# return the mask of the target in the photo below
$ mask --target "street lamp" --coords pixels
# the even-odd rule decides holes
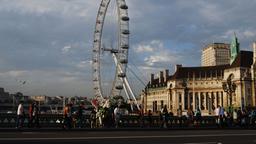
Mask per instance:
[[[232,80],[234,76],[232,74],[228,77],[227,81],[222,83],[222,87],[224,91],[225,92],[226,92],[229,98],[229,105],[231,109],[232,106],[232,95],[235,91],[236,89],[236,85],[233,81],[232,83]]]

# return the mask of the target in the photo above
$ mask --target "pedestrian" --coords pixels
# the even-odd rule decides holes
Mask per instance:
[[[152,127],[153,125],[152,115],[152,111],[150,110],[148,110],[147,117],[148,115],[148,119],[149,127]]]
[[[161,127],[163,128],[167,128],[168,120],[168,114],[167,105],[163,105],[165,106],[161,109],[161,115],[159,115],[163,117],[162,118],[161,117],[162,121]]]
[[[91,113],[90,114],[90,127],[92,128],[96,128],[96,109],[92,109]]]
[[[233,112],[233,126],[236,127],[238,123],[238,115],[237,110],[236,108]]]
[[[28,117],[29,116],[28,126],[29,128],[32,127],[33,119],[33,115],[32,117],[33,113],[33,109],[34,105],[33,107],[34,103],[32,101],[29,106],[28,115],[29,113]]]
[[[78,127],[81,128],[83,127],[84,117],[83,116],[83,112],[85,109],[83,102],[82,104],[81,102],[78,108],[77,115]]]
[[[218,125],[221,129],[223,127],[225,116],[225,111],[223,107],[219,106],[218,117]]]
[[[194,113],[191,109],[190,107],[187,112],[187,113],[188,126],[191,126],[193,122],[193,119]]]
[[[122,115],[120,105],[118,105],[114,110],[115,123],[115,127],[118,128],[119,126],[119,125],[121,118],[121,113]]]
[[[246,110],[244,109],[240,112],[242,112],[241,115],[241,127],[247,127],[247,119],[248,115]]]
[[[196,126],[199,126],[199,123],[201,123],[201,112],[199,108],[200,107],[198,107],[195,112],[195,113]]]
[[[33,106],[32,119],[32,127],[36,126],[34,127],[39,128],[40,128],[39,119],[39,114],[40,112],[39,111],[38,102],[34,102]]]
[[[71,111],[71,104],[67,104],[64,109],[64,114],[63,112],[64,116],[64,120],[63,127],[65,129],[69,128],[67,129],[71,129],[72,125],[72,118],[71,114],[72,116]]]
[[[219,104],[215,110],[215,112],[216,124],[219,126],[217,127],[221,127],[221,121],[222,119],[220,115],[221,107]]]
[[[19,129],[23,127],[25,115],[23,104],[23,101],[20,101],[20,104],[18,106],[17,113],[16,128]]]
[[[182,127],[182,122],[183,124],[182,119],[182,110],[181,109],[177,109],[177,114],[179,122],[179,126]]]

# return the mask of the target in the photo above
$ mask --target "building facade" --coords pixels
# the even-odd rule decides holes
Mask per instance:
[[[161,71],[159,78],[154,78],[154,75],[151,76],[151,80],[146,87],[143,97],[142,96],[144,104],[143,103],[144,112],[151,110],[154,112],[158,112],[163,105],[167,105],[168,110],[176,115],[177,115],[177,112],[181,110],[185,114],[189,108],[194,111],[198,108],[200,109],[203,115],[213,115],[215,108],[219,105],[225,108],[231,107],[236,109],[243,108],[247,106],[256,106],[255,90],[256,66],[256,42],[253,45],[253,52],[247,51],[240,51],[236,56],[234,61],[230,64],[221,65],[212,66],[196,67],[182,67],[182,65],[176,65],[175,71],[173,75],[161,75]],[[234,91],[228,94],[225,88],[230,88],[224,86],[228,81],[229,78],[233,86],[235,86]]]
[[[12,99],[9,93],[10,92],[5,92],[4,88],[0,88],[0,103],[7,103],[11,101],[12,101]]]
[[[214,43],[207,45],[202,51],[201,66],[213,66],[229,64],[230,62],[230,46],[229,44],[221,43]]]

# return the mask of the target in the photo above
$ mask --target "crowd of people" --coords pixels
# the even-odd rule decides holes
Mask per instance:
[[[90,126],[91,128],[102,127],[120,127],[121,117],[124,114],[128,114],[128,110],[126,110],[119,105],[114,108],[110,107],[99,107],[95,108],[90,111]],[[80,128],[84,127],[85,121],[86,121],[84,112],[86,109],[85,110],[85,105],[82,103],[77,107],[76,108],[70,103],[63,108],[63,119],[62,123],[63,129],[70,129],[74,127]],[[24,127],[24,122],[25,118],[28,119],[27,127],[30,128],[40,128],[40,116],[39,118],[40,113],[39,109],[38,104],[37,102],[32,102],[29,106],[28,111],[27,109],[28,113],[26,116],[22,100],[18,106],[17,110],[16,129],[20,129]]]
[[[214,110],[214,115],[216,123],[217,126],[221,128],[226,127],[252,127],[256,126],[256,108],[249,107],[245,108],[240,108],[234,109],[230,108],[230,107],[225,110],[223,107],[219,106]],[[195,112],[190,109],[187,110],[185,115],[182,115],[182,111],[180,110],[179,109],[177,115],[179,119],[179,123],[180,123],[182,127],[182,120],[183,122],[185,117],[186,124],[191,125],[199,125],[202,120],[202,116],[201,111],[198,107]],[[172,119],[173,114],[172,112],[168,112],[166,105],[161,109],[160,113],[161,127],[167,127],[167,125],[168,121]],[[150,115],[151,117],[152,113],[150,110],[148,113],[149,117]]]
[[[40,128],[39,121],[39,109],[38,104],[37,102],[33,102],[29,105],[28,114],[28,127],[30,128],[35,127]],[[25,114],[24,105],[23,107],[23,102],[22,100],[18,106],[17,113],[16,128],[19,129],[23,127],[24,127]]]
[[[244,109],[238,108],[239,109],[234,109],[228,108],[226,111],[223,107],[219,106],[215,109],[215,111],[216,121],[219,127],[226,127],[224,126],[231,127],[245,127],[254,126],[256,125],[255,120],[256,122],[256,109],[251,107],[243,108]]]
[[[219,106],[214,110],[214,116],[217,126],[221,128],[226,127],[244,127],[255,126],[256,116],[256,109],[248,107],[243,109],[239,108],[235,109],[227,108],[226,111],[223,107]],[[91,128],[96,128],[103,127],[107,128],[114,127],[120,127],[122,123],[122,115],[128,115],[128,110],[120,105],[113,107],[97,107],[91,110],[89,120]],[[71,102],[64,107],[63,112],[63,118],[62,125],[64,129],[79,128],[85,127],[86,120],[84,112],[85,108],[84,104],[82,102],[75,110]],[[179,109],[177,115],[179,122],[180,126],[184,126],[185,123],[189,125],[200,125],[202,118],[201,110],[198,108],[194,111],[188,109],[185,114]],[[28,114],[28,128],[40,128],[40,119],[39,115],[40,113],[39,108],[37,102],[33,102],[29,105]],[[167,128],[174,115],[171,111],[169,113],[166,105],[161,108],[159,114],[160,124],[159,126],[163,128]],[[25,112],[22,100],[18,106],[17,113],[16,128],[20,129],[20,128],[24,127]],[[147,118],[147,126],[152,127],[153,125],[153,114],[150,109],[146,114],[142,113],[138,113],[140,117],[141,125],[145,126],[144,122],[145,122],[144,116],[148,117]]]
[[[119,127],[121,122],[121,116],[125,114],[128,114],[128,111],[123,108],[119,105],[114,108],[114,109],[111,107],[98,107],[91,110],[90,115],[90,127],[93,128],[98,128],[103,127],[107,128],[114,127]],[[72,104],[67,104],[64,109],[64,114],[63,112],[64,117],[63,128],[66,129],[70,129],[73,127],[74,127],[82,128],[84,124],[85,120],[83,114],[83,110],[85,110],[85,108],[83,104],[80,104],[77,111],[76,110],[75,115],[72,115]],[[75,126],[74,125],[74,121],[77,125]]]

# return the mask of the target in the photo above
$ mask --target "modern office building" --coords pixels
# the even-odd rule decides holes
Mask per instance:
[[[230,46],[229,44],[221,43],[214,43],[207,45],[202,51],[201,62],[201,66],[213,66],[229,64],[230,62]]]

